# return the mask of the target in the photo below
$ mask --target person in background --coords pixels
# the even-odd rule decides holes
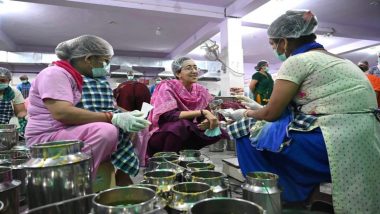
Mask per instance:
[[[17,89],[21,92],[25,100],[29,95],[29,91],[31,86],[31,84],[28,80],[28,76],[24,75],[23,75],[21,76],[20,77],[20,81],[22,82],[17,85]]]
[[[380,77],[376,76],[372,74],[369,74],[369,65],[368,61],[360,61],[358,64],[359,68],[365,73],[373,88],[376,94],[377,101],[378,105],[379,108],[380,106]]]
[[[83,151],[92,155],[94,162],[94,176],[100,163],[110,159],[114,163],[122,158],[130,164],[131,171],[138,170],[138,164],[134,155],[127,152],[130,156],[116,157],[117,153],[114,153],[119,141],[119,128],[128,132],[136,132],[146,127],[151,123],[143,118],[143,113],[138,111],[131,112],[113,113],[109,111],[101,112],[95,112],[76,107],[80,101],[83,87],[83,76],[94,78],[103,76],[109,72],[110,64],[110,60],[114,53],[111,45],[106,41],[99,37],[91,35],[84,35],[62,42],[56,47],[55,52],[57,56],[60,60],[52,63],[54,64],[42,70],[37,76],[30,90],[29,99],[30,103],[28,108],[29,114],[29,120],[26,129],[26,134],[27,145],[30,146],[39,143],[62,140],[79,140],[84,142]]]
[[[378,77],[380,77],[380,52],[378,52],[377,55],[377,59],[378,63],[377,65],[370,68],[368,72],[368,74],[370,74],[374,75]]]
[[[297,202],[306,203],[314,188],[318,188],[320,183],[332,181],[332,199],[335,213],[377,213],[380,209],[380,183],[378,179],[380,175],[380,124],[374,113],[377,106],[375,94],[368,80],[354,63],[326,51],[322,45],[316,42],[315,32],[318,22],[316,17],[310,11],[304,10],[286,11],[268,27],[269,43],[278,59],[284,61],[279,70],[272,94],[268,104],[263,106],[249,100],[250,109],[240,114],[245,117],[255,121],[249,136],[235,136],[239,165],[244,175],[249,172],[256,171],[263,171],[275,173],[279,176],[279,185],[283,188],[282,200],[286,202]],[[229,133],[233,133],[233,125],[228,127]]]
[[[11,74],[10,70],[6,69],[7,68],[0,67],[0,124],[8,124],[13,116],[17,117],[19,121],[20,127],[18,130],[19,134],[22,136],[25,128],[26,122],[25,118],[27,114],[26,109],[24,105],[24,99],[20,91],[14,88],[9,85],[12,78],[12,74]]]
[[[163,80],[159,77],[155,79],[155,83],[150,87],[150,92],[152,95],[154,91],[156,87],[156,86]]]
[[[150,103],[154,106],[148,117],[152,124],[149,129],[151,137],[148,140],[148,155],[151,156],[157,152],[166,151],[178,152],[184,149],[200,149],[204,147],[217,142],[223,137],[227,137],[224,132],[212,136],[207,134],[209,130],[219,130],[219,121],[208,109],[208,105],[213,98],[209,93],[206,88],[197,83],[198,77],[198,67],[192,59],[187,57],[180,57],[172,62],[172,70],[176,79],[162,81],[156,88]]]
[[[118,106],[128,111],[138,110],[142,110],[141,109],[143,102],[150,103],[151,95],[147,86],[146,85],[135,80],[133,73],[133,71],[128,71],[127,76],[128,80],[118,85],[118,86],[113,92],[115,98]]]
[[[268,103],[270,97],[273,89],[273,81],[272,76],[268,73],[269,69],[269,65],[267,61],[261,59],[255,67],[256,72],[257,73],[253,74],[252,79],[249,85],[249,87],[254,97],[254,100],[260,104],[264,105]]]

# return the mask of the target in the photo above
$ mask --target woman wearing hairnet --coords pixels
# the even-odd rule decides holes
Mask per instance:
[[[53,65],[42,70],[37,76],[34,83],[31,88],[29,98],[30,103],[28,108],[30,115],[26,130],[27,144],[30,146],[37,143],[60,140],[80,140],[84,142],[83,152],[92,153],[96,170],[102,161],[106,161],[111,157],[112,162],[116,167],[121,166],[117,163],[123,162],[126,165],[121,169],[127,173],[134,174],[138,171],[138,162],[137,157],[133,152],[122,153],[126,156],[120,157],[119,153],[111,155],[115,150],[118,143],[118,138],[119,134],[118,127],[127,132],[136,132],[148,126],[151,123],[143,118],[143,113],[138,111],[118,113],[106,112],[94,112],[76,107],[80,100],[83,86],[83,76],[92,78],[103,77],[109,72],[110,64],[110,60],[113,55],[113,49],[111,45],[102,38],[90,35],[85,35],[60,43],[56,48],[56,54],[60,60],[52,63]]]
[[[152,123],[150,130],[151,136],[148,143],[148,152],[150,156],[157,152],[166,151],[172,151],[177,152],[184,149],[199,149],[216,142],[226,135],[221,133],[219,128],[218,120],[207,108],[209,103],[213,98],[202,85],[197,84],[198,76],[198,69],[196,64],[191,58],[185,57],[180,57],[172,62],[172,71],[177,79],[163,81],[159,84],[156,87],[151,100],[151,103],[154,107],[149,115],[149,119]]]
[[[15,116],[20,119],[24,119],[27,114],[24,104],[24,99],[20,91],[10,86],[9,84],[12,78],[12,74],[11,73],[8,69],[1,67],[0,68],[0,124],[8,124],[10,120],[13,116]]]
[[[249,85],[250,90],[251,90],[253,95],[256,102],[262,105],[264,105],[268,103],[271,94],[273,89],[273,81],[272,76],[268,73],[269,69],[269,65],[267,61],[263,60],[262,60],[258,62],[257,66],[255,66],[255,70],[257,71],[254,75],[253,73],[252,79]]]
[[[306,201],[313,189],[323,182],[332,182],[332,191],[334,211],[338,213],[377,213],[380,209],[380,149],[380,125],[373,112],[377,107],[375,94],[368,80],[359,68],[353,63],[326,51],[321,44],[315,42],[316,37],[314,33],[317,26],[317,18],[309,11],[288,11],[273,22],[268,29],[269,42],[273,49],[275,55],[284,62],[280,68],[269,103],[263,107],[251,100],[249,105],[251,109],[242,114],[251,119],[268,121],[261,128],[253,125],[251,139],[247,136],[242,136],[237,139],[237,150],[240,166],[244,174],[251,171],[269,171],[279,175],[279,182],[283,189],[282,196],[283,201],[290,202]]]

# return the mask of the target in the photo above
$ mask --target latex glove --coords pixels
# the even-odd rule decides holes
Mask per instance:
[[[209,137],[213,137],[221,135],[221,131],[219,127],[217,127],[213,129],[212,130],[208,129],[204,132],[205,135]]]
[[[246,96],[242,95],[236,95],[235,97],[241,102],[252,103],[250,102],[255,102],[255,101]]]
[[[246,107],[252,110],[257,110],[263,107],[263,106],[258,103],[257,102],[252,100],[254,102],[244,102],[240,103],[242,104]]]
[[[246,109],[238,109],[236,110],[231,113],[230,113],[229,117],[236,121],[240,120],[244,117],[244,113],[248,110]]]
[[[149,121],[144,119],[144,113],[137,110],[134,110],[136,111],[119,113],[114,114],[111,121],[115,126],[119,127],[125,131],[132,132],[137,132],[147,127],[151,124]]]

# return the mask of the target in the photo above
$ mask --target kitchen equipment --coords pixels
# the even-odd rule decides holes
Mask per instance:
[[[184,213],[190,210],[191,207],[197,202],[204,199],[208,198],[212,196],[212,192],[210,186],[204,183],[192,182],[182,182],[184,183],[180,183],[173,186],[170,192],[168,207],[169,207],[170,213]]]
[[[144,179],[143,183],[146,183],[155,185],[158,187],[158,191],[166,192],[170,191],[171,187],[174,185],[176,177],[176,173],[172,171],[162,170],[158,171],[152,171],[144,173]]]
[[[9,150],[18,143],[18,135],[16,125],[12,124],[0,124],[0,151],[4,151]]]
[[[0,213],[3,214],[14,214],[19,213],[19,190],[21,183],[21,181],[15,180],[13,180],[12,173],[12,169],[9,167],[0,166],[0,200],[1,208]]]
[[[115,188],[103,191],[99,193],[94,197],[92,201],[95,214],[136,214],[145,213],[153,210],[158,206],[162,206],[159,203],[158,198],[153,190],[145,187],[138,187],[123,187]]]
[[[153,157],[162,157],[173,156],[177,156],[177,153],[175,152],[158,152],[154,154]]]
[[[220,139],[220,140],[215,143],[214,143],[210,145],[209,146],[209,151],[212,152],[223,152],[226,144],[227,144],[227,140],[225,139]]]
[[[240,199],[224,198],[212,198],[208,199],[205,199],[196,203],[190,210],[189,214],[263,214],[265,210],[258,205],[252,202]]]
[[[229,187],[229,185],[227,177],[224,173],[215,171],[207,170],[204,170],[200,171],[192,172],[190,176],[192,182],[199,182],[208,184],[211,188],[213,193],[212,197],[228,197]]]
[[[27,176],[26,183],[29,209],[52,203],[62,201],[68,199],[86,195],[92,193],[91,170],[91,156],[81,152],[81,148],[83,147],[83,142],[79,141],[56,141],[38,144],[31,146],[31,159],[24,164]],[[75,203],[68,206],[85,206],[87,205],[75,204]],[[65,210],[73,210],[73,207],[66,207]]]
[[[188,163],[197,162],[203,162],[204,160],[200,151],[198,150],[182,150],[178,153],[180,153],[179,159],[180,163],[179,162],[180,166],[185,167]]]
[[[198,162],[194,162],[192,163],[188,163],[186,166],[191,172],[203,170],[213,170],[215,169],[215,165],[211,163]]]
[[[266,213],[271,214],[277,214],[281,213],[281,191],[278,187],[278,175],[272,173],[266,172],[249,172],[246,177],[246,183],[242,185],[243,191],[243,199],[251,201],[259,205],[266,210]]]

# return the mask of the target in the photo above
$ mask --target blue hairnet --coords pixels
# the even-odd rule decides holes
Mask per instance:
[[[188,60],[192,60],[191,58],[187,57],[180,57],[178,58],[172,62],[171,69],[172,67],[172,71],[175,77],[176,77],[176,74],[181,70],[183,62]]]
[[[5,77],[9,79],[10,81],[12,77],[12,75],[11,71],[5,68],[1,67],[0,68],[0,75],[1,77]]]
[[[274,21],[272,23],[269,27],[267,33],[270,38],[300,38],[298,37],[309,35],[315,32],[318,24],[317,17],[308,10],[289,10],[284,14],[279,17]]]
[[[59,43],[55,49],[55,53],[59,59],[68,60],[85,56],[97,55],[98,56],[113,56],[114,52],[112,46],[105,40],[99,37],[92,35],[83,35],[76,38]]]

